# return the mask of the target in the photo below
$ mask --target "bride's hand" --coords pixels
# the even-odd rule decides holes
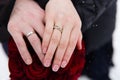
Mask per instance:
[[[48,67],[52,64],[52,67],[53,71],[59,71],[57,70],[61,67],[64,68],[68,63],[75,48],[77,43],[79,50],[81,47],[82,34],[81,31],[81,21],[79,16],[71,1],[72,0],[49,0],[49,1],[46,6],[45,11],[45,31],[43,36],[42,47],[44,54],[45,52],[45,57],[43,61],[44,65],[44,66]],[[52,62],[53,59],[53,63],[50,62]],[[53,58],[54,55],[54,60]]]

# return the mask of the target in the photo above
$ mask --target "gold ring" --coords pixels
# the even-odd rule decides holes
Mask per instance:
[[[26,36],[28,37],[35,33],[36,32],[30,31],[32,32],[29,32]]]
[[[63,28],[56,25],[52,28],[55,29],[59,30],[62,34]]]

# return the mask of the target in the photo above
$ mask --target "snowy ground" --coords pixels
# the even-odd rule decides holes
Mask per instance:
[[[110,76],[112,80],[120,80],[120,62],[119,64],[120,60],[120,42],[119,44],[120,38],[120,0],[118,0],[118,5],[119,3],[118,7],[117,18],[117,23],[116,24],[117,28],[116,29],[113,38],[114,36],[114,51],[115,49],[114,54],[113,61],[115,65],[116,66],[109,71],[111,71]],[[9,76],[8,63],[8,59],[4,53],[4,52],[1,46],[1,42],[0,44],[0,80],[9,80]],[[78,80],[91,80],[84,77],[82,77]]]

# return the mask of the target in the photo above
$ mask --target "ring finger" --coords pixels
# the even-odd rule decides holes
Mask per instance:
[[[44,56],[42,53],[41,44],[41,42],[39,38],[36,33],[35,34],[34,28],[30,27],[26,27],[26,28],[23,32],[24,35],[26,36],[30,43],[33,48],[38,56],[38,57],[42,63],[42,61]]]
[[[66,49],[68,45],[69,40],[71,31],[72,29],[72,24],[70,23],[66,23],[68,24],[65,24],[62,34],[61,39],[58,46],[55,56],[52,67],[53,71],[58,71],[59,68],[61,64],[64,54]],[[62,64],[67,64],[65,62],[65,60]]]
[[[49,67],[51,64],[51,62],[57,47],[58,46],[61,34],[57,29],[54,29],[53,34],[51,38],[50,45],[49,43],[48,49],[45,56],[44,61],[46,67]]]

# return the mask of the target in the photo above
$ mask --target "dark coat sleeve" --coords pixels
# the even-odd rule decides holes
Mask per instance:
[[[92,24],[100,17],[109,6],[111,6],[114,1],[117,1],[115,0],[72,0],[73,3],[77,11],[81,18],[83,26],[82,27],[82,31],[84,32],[88,29],[89,29]],[[0,11],[0,24],[3,25],[7,25],[9,18],[11,12],[14,4],[15,0],[9,0],[9,1],[6,5],[5,3],[5,7]],[[49,0],[36,0],[43,9],[45,9],[45,6],[48,1]]]
[[[91,28],[92,24],[96,22],[107,9],[113,4],[115,4],[113,3],[117,0],[72,0],[73,3],[82,21],[82,32],[85,33]],[[3,27],[3,25],[7,25],[9,18],[11,12],[14,5],[15,0],[9,0],[9,2],[8,2],[9,4],[6,4],[5,8],[0,11],[0,23]],[[49,0],[35,0],[44,10],[46,5],[48,1]],[[92,44],[86,44],[89,45],[93,45],[93,42],[88,42]],[[99,40],[95,40],[98,41],[96,44],[98,47],[98,44]],[[89,39],[91,39],[87,37],[86,39],[90,41]],[[99,35],[95,35],[94,37],[98,36]],[[91,41],[94,41],[92,38]],[[108,35],[111,36],[111,35],[112,34]],[[107,27],[106,30],[108,29]],[[112,27],[114,27],[113,25]],[[88,36],[90,36],[89,34]],[[108,32],[109,34],[109,31]]]
[[[4,42],[8,40],[9,36],[9,34],[6,28],[7,28],[8,21],[13,7],[14,5],[15,0],[0,0],[0,42]]]
[[[94,22],[97,21],[100,16],[113,4],[116,0],[78,0],[74,2],[75,7],[78,13],[81,18],[83,26],[82,24],[82,31],[84,32],[89,29]]]
[[[104,45],[110,41],[111,41],[113,33],[115,28],[115,25],[116,21],[115,23],[116,19],[116,2],[114,2],[110,7],[106,9],[104,13],[91,25],[90,28],[83,33],[83,38],[85,42],[86,46],[86,50],[88,53],[93,50],[99,49],[99,48],[104,46]]]
[[[0,25],[3,26],[7,26],[8,21],[12,10],[15,2],[15,0],[0,0],[4,3],[2,4],[0,4],[0,6],[2,6],[0,9]]]
[[[82,21],[82,32],[84,32],[91,27],[92,24],[97,20],[98,20],[98,19],[106,10],[108,8],[117,0],[72,0],[73,3]],[[48,1],[49,0],[36,0],[43,9],[44,9],[46,4]]]

